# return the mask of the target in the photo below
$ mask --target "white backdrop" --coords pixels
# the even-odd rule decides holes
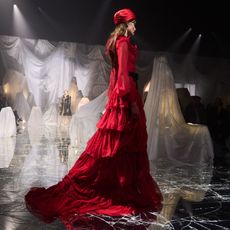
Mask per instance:
[[[0,36],[0,45],[1,57],[4,67],[5,76],[1,76],[3,89],[12,107],[16,108],[20,117],[28,121],[31,112],[32,106],[37,106],[41,108],[41,112],[44,120],[53,123],[58,112],[58,108],[57,104],[59,99],[63,94],[65,90],[69,90],[72,97],[72,112],[75,113],[79,99],[80,92],[91,101],[104,92],[107,88],[109,80],[110,65],[104,54],[104,46],[93,46],[82,44],[66,42],[62,42],[52,43],[46,40],[25,39],[17,37],[7,36]],[[210,143],[210,138],[206,127],[202,126],[191,127],[185,124],[177,101],[174,83],[189,84],[195,84],[195,91],[196,95],[201,96],[203,103],[210,103],[217,96],[223,96],[226,98],[229,96],[230,88],[229,80],[230,70],[229,60],[224,60],[205,58],[195,58],[192,56],[185,56],[169,54],[162,54],[145,51],[140,51],[138,59],[137,68],[140,78],[139,83],[140,93],[142,93],[145,86],[151,79],[151,86],[145,106],[145,110],[147,115],[147,125],[149,136],[149,142],[148,144],[150,160],[154,160],[166,156],[179,162],[184,161],[188,163],[202,162],[212,160],[213,155]],[[167,56],[167,60],[159,65],[159,56]],[[170,129],[170,132],[165,132],[165,128],[170,125],[178,129]],[[77,123],[71,123],[72,131]],[[159,150],[160,145],[164,145],[164,149]],[[95,124],[98,119],[92,119]],[[199,155],[194,158],[194,152]],[[197,153],[196,145],[200,152]],[[73,119],[81,115],[77,114]],[[101,100],[96,100],[98,104]],[[205,147],[201,144],[205,143]]]

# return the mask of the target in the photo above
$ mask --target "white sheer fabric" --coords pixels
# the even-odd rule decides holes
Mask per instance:
[[[107,90],[93,100],[84,105],[80,106],[79,109],[72,118],[70,123],[69,132],[71,141],[71,145],[76,146],[78,150],[78,152],[80,152],[84,150],[87,142],[92,135],[93,135],[96,130],[96,125],[98,121],[100,118],[101,114],[105,108],[105,106],[107,99]]]
[[[35,129],[40,129],[38,128],[43,127],[45,126],[45,122],[44,122],[41,110],[42,109],[38,106],[34,106],[32,109],[29,120],[28,121],[27,125],[34,128]]]
[[[42,111],[47,109],[49,105],[55,103],[57,98],[62,96],[64,90],[69,88],[69,85],[74,73],[74,66],[73,57],[70,53],[76,48],[76,44],[62,42],[58,43],[57,47],[52,46],[48,41],[40,40],[24,39],[16,37],[5,36],[1,36],[0,43],[2,48],[1,52],[3,57],[5,66],[9,69],[17,70],[25,75],[26,82],[28,87],[28,91],[33,93],[34,98],[36,105],[41,107]]]
[[[58,121],[58,106],[57,104],[53,104],[49,106],[51,107],[45,112],[43,116],[43,120],[46,125],[57,125]]]
[[[18,113],[19,117],[26,121],[28,121],[29,117],[30,117],[31,109],[23,93],[24,92],[18,92],[16,95],[14,105],[14,109],[16,109]]]
[[[108,85],[108,78],[111,65],[107,64],[104,58],[103,53],[104,50],[102,46],[87,46],[82,44],[78,44],[77,49],[75,67],[75,71],[74,76],[76,77],[78,89],[82,92],[83,96],[88,97],[90,100],[98,96],[107,89]]]
[[[0,168],[8,168],[10,164],[14,154],[16,142],[16,137],[6,137],[2,138],[1,136],[0,141]]]
[[[148,153],[150,162],[154,163],[154,161],[162,159],[166,160],[167,159],[175,163],[181,164],[211,163],[213,159],[213,152],[211,139],[207,127],[202,125],[194,125],[186,124],[182,115],[179,104],[174,85],[174,80],[172,72],[165,57],[162,56],[155,58],[149,92],[148,93],[144,108],[146,113],[148,137]]]
[[[81,107],[90,102],[90,100],[86,97],[82,97],[78,104],[77,108],[77,112],[80,108]]]
[[[0,112],[0,138],[3,137],[7,137],[16,136],[16,126],[15,117],[11,107],[4,107],[6,108],[2,108]]]
[[[31,109],[32,109],[33,106],[37,106],[36,105],[33,94],[31,93],[33,92],[29,92],[27,99],[27,102]]]
[[[11,107],[6,107],[1,109],[0,114],[0,168],[8,168],[13,157],[15,148],[16,140],[16,126],[15,117]]]
[[[45,122],[44,122],[41,110],[42,109],[38,106],[34,106],[32,109],[29,120],[28,120],[27,124],[28,132],[30,139],[31,145],[36,145],[34,144],[39,143],[44,133],[45,129]]]
[[[14,94],[23,92],[25,98],[30,108],[35,105],[40,107],[43,113],[49,110],[50,106],[58,102],[58,98],[62,97],[64,91],[69,90],[72,102],[72,112],[76,112],[77,92],[78,89],[82,91],[83,95],[88,97],[92,100],[106,90],[108,85],[108,78],[111,64],[107,64],[103,55],[104,50],[104,46],[92,46],[81,44],[62,42],[57,42],[55,46],[48,41],[44,40],[25,39],[17,37],[5,36],[0,36],[1,55],[6,71],[10,73],[4,76],[3,83],[4,85],[8,84],[9,94],[14,105],[18,111],[19,115],[28,121],[28,115],[23,114],[24,109],[20,109],[22,102],[17,100]],[[16,81],[14,76],[11,82],[12,74],[16,71],[20,73],[21,81]],[[18,83],[16,87],[18,87],[16,91],[14,82]]]
[[[91,100],[106,90],[108,83],[108,79],[111,66],[103,54],[104,50],[103,46],[93,46],[82,44],[66,42],[60,42],[52,43],[46,40],[36,39],[25,39],[17,37],[7,36],[0,36],[0,49],[2,61],[7,72],[3,80],[4,89],[7,83],[10,90],[6,93],[11,95],[13,102],[15,98],[15,94],[22,91],[29,104],[40,106],[43,112],[47,111],[50,105],[57,102],[57,99],[61,97],[66,89],[71,89],[70,83],[74,76],[76,78],[77,88],[82,91],[83,95],[89,97]],[[171,54],[166,54],[171,57],[171,65],[175,78],[175,82],[182,85],[191,84],[195,84],[195,94],[202,97],[202,102],[205,104],[209,103],[217,96],[229,97],[229,75],[230,69],[229,60],[223,60],[212,58],[195,58],[190,55],[187,56]],[[149,67],[152,67],[152,60],[157,54],[149,51],[140,51],[139,54],[137,70],[140,75],[139,85],[141,90],[150,79],[151,75]],[[11,76],[16,74],[13,71],[21,74],[10,80]],[[31,101],[29,96],[30,92],[33,94],[34,102]],[[72,104],[74,109],[75,103]]]
[[[83,97],[88,97],[91,101],[95,98],[107,89],[108,85],[109,74],[111,66],[107,61],[103,54],[104,50],[104,46],[91,46],[82,44],[62,42],[58,42],[54,45],[48,41],[39,39],[38,40],[7,36],[0,36],[1,57],[3,61],[6,72],[3,81],[4,92],[11,97],[12,103],[21,118],[28,120],[30,114],[31,106],[35,105],[40,107],[42,112],[40,118],[43,118],[45,124],[56,124],[56,114],[57,114],[55,105],[66,89],[70,90],[73,102],[72,107],[74,113],[78,103],[79,99],[77,95],[77,90],[81,91]],[[145,109],[147,117],[147,125],[149,136],[149,141],[148,146],[150,161],[164,157],[177,162],[187,162],[189,165],[197,162],[206,162],[212,160],[213,155],[210,137],[206,126],[189,125],[184,122],[178,103],[174,88],[174,84],[176,82],[184,85],[190,83],[195,84],[196,88],[195,93],[203,98],[206,103],[217,95],[229,95],[229,77],[230,67],[228,60],[217,61],[216,59],[198,59],[196,64],[193,59],[170,54],[171,60],[171,66],[175,75],[175,82],[172,73],[164,59],[158,57],[154,62],[150,91],[145,105]],[[72,119],[70,128],[71,138],[75,135],[75,141],[79,137],[78,143],[83,143],[79,145],[83,147],[95,128],[98,114],[93,117],[90,113],[89,111],[79,110],[77,116]],[[140,51],[137,69],[140,76],[139,83],[140,89],[142,90],[151,77],[152,59],[157,55],[151,52]],[[81,129],[77,135],[77,129],[74,125],[80,123],[84,128],[88,120],[91,128],[87,127],[84,134]],[[91,103],[87,106],[82,106],[82,108],[90,108]],[[77,79],[74,83],[70,84],[73,79]],[[213,72],[207,72],[212,67]],[[87,114],[85,117],[80,114]],[[102,111],[105,109],[97,108]],[[77,96],[75,104],[75,96]]]

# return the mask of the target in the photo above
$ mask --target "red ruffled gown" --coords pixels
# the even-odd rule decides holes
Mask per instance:
[[[137,90],[136,83],[133,78],[129,76],[129,72],[135,72],[136,55],[137,51],[136,46],[131,43],[129,37],[119,36],[116,42],[116,51],[117,56],[112,68],[110,78],[110,83],[108,95],[109,99],[106,108],[105,112],[97,125],[98,128],[96,132],[88,142],[86,148],[67,175],[59,183],[48,188],[32,188],[25,197],[27,208],[35,215],[46,222],[52,222],[56,218],[60,218],[67,228],[71,229],[70,224],[78,214],[102,214],[111,216],[132,215],[147,211],[160,211],[162,206],[162,196],[158,186],[149,173],[149,164],[147,154],[147,140],[146,123],[142,100]],[[139,108],[140,114],[138,120],[134,119],[131,113],[130,105],[135,102]]]

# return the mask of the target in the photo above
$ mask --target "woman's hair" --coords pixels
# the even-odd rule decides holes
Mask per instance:
[[[108,39],[107,40],[105,48],[105,54],[109,56],[111,59],[112,60],[113,60],[115,53],[115,47],[116,41],[118,36],[124,36],[127,30],[127,24],[125,23],[121,23],[117,25],[114,30],[110,35]]]

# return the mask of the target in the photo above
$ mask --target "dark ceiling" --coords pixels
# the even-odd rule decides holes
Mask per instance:
[[[223,1],[211,1],[201,4],[202,1],[192,0],[176,1],[132,0],[55,0],[0,0],[0,35],[12,35],[26,37],[46,39],[56,41],[67,41],[91,44],[97,44],[104,45],[107,37],[113,28],[113,15],[116,10],[123,8],[130,8],[137,14],[137,32],[136,39],[140,49],[145,50],[180,53],[185,54],[195,51],[191,48],[195,42],[199,34],[203,34],[198,44],[197,55],[202,56],[226,58],[230,58],[230,35],[228,34],[229,26],[229,9]],[[31,30],[27,31],[20,28],[15,28],[13,18],[13,4],[16,3]],[[180,39],[191,26],[192,29],[184,40]]]

